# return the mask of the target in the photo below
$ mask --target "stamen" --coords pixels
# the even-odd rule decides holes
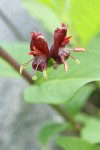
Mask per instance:
[[[25,68],[24,64],[20,66],[20,73],[21,75],[24,68]]]
[[[72,48],[74,49],[70,48],[66,48],[66,50],[77,52],[85,52],[85,49],[83,48]]]
[[[75,60],[76,62],[76,58],[70,55],[69,56]]]
[[[63,65],[64,63],[64,69],[66,73],[68,70],[68,66],[65,60],[62,59]]]
[[[47,77],[46,70],[43,70],[43,76],[47,81]]]
[[[70,55],[69,56],[75,60],[76,64],[80,64],[80,61],[74,57]]]
[[[65,60],[64,63],[63,62],[64,65],[64,69],[66,73],[68,70],[68,66]]]
[[[38,63],[35,70],[34,74],[32,78],[32,80],[37,80],[37,78],[36,74],[39,63]]]
[[[66,48],[66,50],[68,50],[72,51],[74,50],[70,48]]]
[[[20,66],[20,73],[21,75],[23,70],[26,66],[27,65],[34,59],[32,57],[32,59],[25,63]]]
[[[32,80],[37,80],[37,76],[35,74],[32,78]]]
[[[80,62],[77,58],[75,62],[77,63],[75,64],[80,64]]]
[[[83,48],[74,48],[73,51],[78,52],[84,52],[86,50]]]
[[[69,55],[69,57],[73,58],[75,60],[76,64],[80,64],[80,61],[74,57],[70,55],[71,54],[66,52],[62,50],[60,50]],[[62,61],[63,63],[63,60]]]

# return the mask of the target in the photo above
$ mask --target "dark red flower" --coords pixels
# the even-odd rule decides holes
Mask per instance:
[[[49,50],[48,45],[42,34],[39,32],[32,32],[31,35],[30,50],[31,51],[27,54],[32,55],[35,57],[28,62],[23,64],[20,68],[20,73],[22,73],[22,71],[25,67],[26,65],[32,61],[33,61],[32,66],[35,71],[33,78],[34,79],[36,79],[37,78],[36,73],[38,69],[39,71],[43,72],[43,76],[47,79],[46,71],[47,67],[47,64],[50,57],[49,56]]]
[[[75,52],[82,52],[86,50],[83,48],[74,48],[72,49],[64,47],[70,42],[70,40],[71,36],[67,36],[67,30],[68,26],[66,26],[63,22],[61,28],[57,28],[54,33],[54,42],[50,49],[50,53],[49,50],[48,45],[46,40],[44,39],[43,35],[39,32],[32,32],[31,35],[30,48],[30,52],[28,54],[33,56],[35,58],[33,58],[27,62],[20,66],[20,72],[21,74],[23,70],[26,66],[28,64],[32,61],[33,61],[32,66],[35,71],[33,78],[34,80],[38,78],[37,77],[36,74],[37,70],[43,72],[43,76],[47,79],[46,71],[49,59],[52,58],[53,58],[55,62],[54,66],[55,70],[57,68],[59,64],[64,64],[64,68],[66,72],[68,70],[68,66],[66,62],[66,61],[69,57],[73,58],[76,62],[76,63],[80,63],[79,62],[77,59],[70,55],[70,50],[73,50]]]
[[[62,22],[62,26],[61,28],[57,28],[54,33],[54,42],[50,49],[50,54],[51,58],[53,58],[55,62],[54,66],[55,70],[58,66],[58,65],[63,63],[64,64],[64,68],[66,72],[68,70],[68,66],[66,62],[66,60],[70,57],[74,59],[78,64],[80,62],[75,58],[72,56],[71,56],[69,51],[72,50],[76,52],[83,51],[84,51],[86,50],[82,48],[78,48],[70,49],[65,47],[70,41],[71,36],[67,36],[67,30],[68,26],[67,26],[63,23]]]

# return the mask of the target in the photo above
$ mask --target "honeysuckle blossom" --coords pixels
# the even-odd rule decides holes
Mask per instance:
[[[76,52],[81,52],[86,50],[83,48],[74,48],[72,49],[64,47],[70,42],[71,36],[67,36],[67,32],[68,26],[67,26],[63,23],[62,22],[62,26],[61,28],[57,28],[54,33],[54,42],[50,49],[50,54],[51,58],[53,58],[55,62],[54,67],[56,70],[59,64],[64,64],[64,70],[66,71],[68,70],[68,66],[66,61],[69,57],[73,58],[76,62],[77,63],[81,63],[76,58],[70,55],[70,51],[72,50]]]
[[[37,79],[36,72],[39,71],[43,72],[43,75],[46,80],[47,78],[46,70],[48,66],[48,62],[52,57],[55,62],[53,67],[55,68],[53,69],[57,69],[58,65],[63,64],[64,64],[64,70],[66,71],[68,70],[68,66],[66,60],[70,57],[74,59],[76,63],[80,64],[79,60],[74,57],[70,55],[71,50],[75,52],[83,52],[86,50],[83,48],[73,48],[73,49],[66,47],[65,46],[70,42],[71,36],[67,36],[67,32],[68,26],[66,26],[63,22],[61,28],[57,28],[54,33],[54,42],[51,47],[50,50],[49,52],[49,50],[47,42],[44,38],[42,34],[39,32],[32,32],[31,35],[30,48],[30,52],[28,54],[33,56],[33,58],[27,62],[20,66],[20,72],[21,74],[23,70],[26,66],[28,64],[32,61],[32,66],[34,70],[34,77],[33,75],[32,79],[35,80]]]
[[[47,42],[44,38],[43,35],[39,32],[32,32],[31,35],[30,50],[31,51],[27,54],[32,55],[33,55],[33,59],[32,59],[25,63],[20,67],[20,73],[22,73],[22,71],[25,67],[26,65],[32,61],[33,61],[32,64],[32,66],[35,71],[33,78],[34,80],[38,78],[37,77],[36,74],[37,70],[43,72],[43,76],[47,79],[46,68],[47,70],[47,64],[48,62],[50,57],[49,56],[49,50]]]

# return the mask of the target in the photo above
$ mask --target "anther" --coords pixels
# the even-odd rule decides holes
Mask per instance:
[[[29,60],[29,61],[25,63],[20,66],[20,73],[21,75],[23,70],[26,66],[27,65],[34,59]]]
[[[32,80],[37,80],[37,76],[35,74],[32,78]]]
[[[76,64],[80,64],[80,61],[77,59],[75,60]]]
[[[43,76],[47,81],[47,77],[46,70],[43,70]]]
[[[20,66],[20,73],[21,75],[24,68],[25,68],[25,64],[24,64]]]
[[[84,52],[86,50],[83,48],[74,48],[73,51],[78,52]]]

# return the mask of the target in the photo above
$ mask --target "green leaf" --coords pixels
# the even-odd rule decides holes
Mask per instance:
[[[69,24],[70,29],[69,27],[70,32],[73,36],[73,40],[74,44],[80,45],[79,43],[86,45],[87,45],[90,40],[99,32],[100,32],[100,27],[99,29],[100,24],[99,17],[100,12],[99,5],[99,1],[97,0],[95,0],[95,2],[92,0],[79,0],[81,1],[75,0],[33,0],[27,1],[29,0],[23,0],[24,4],[29,11],[32,16],[33,16],[37,19],[41,20],[44,25],[49,31],[53,32],[53,30],[59,26],[61,22],[63,22],[67,24]],[[39,11],[36,10],[40,9],[39,10]],[[49,15],[49,19],[48,17]]]
[[[40,4],[44,4],[44,6],[45,6],[53,12],[54,12],[57,17],[60,21],[61,22],[65,22],[65,24],[67,20],[67,16],[66,16],[68,11],[67,2],[66,0],[61,1],[63,0],[37,0],[35,1],[42,3]]]
[[[88,44],[88,48],[90,49],[94,49],[95,51],[99,51],[100,49],[100,43],[99,45],[100,41],[100,35],[98,35],[92,39]]]
[[[30,59],[32,58],[28,55],[29,49],[29,44],[25,43],[0,43],[0,46],[11,56],[20,64],[22,64],[29,60]],[[0,57],[0,76],[5,77],[16,77],[20,76],[19,73],[15,72],[17,71],[13,69],[10,64],[8,64],[5,60]],[[32,65],[29,65],[26,67],[27,68],[25,69],[29,71],[31,66]]]
[[[25,6],[28,10],[30,14],[30,15],[39,20],[43,23],[44,27],[46,27],[48,30],[49,31],[53,33],[55,31],[53,31],[60,23],[59,19],[54,12],[50,9],[48,8],[50,7],[46,7],[44,4],[36,2],[37,1],[31,1],[33,0],[29,1],[23,0],[23,2]]]
[[[68,20],[67,13],[69,9],[69,5],[66,4],[69,3],[65,0],[29,0],[31,1],[27,0],[22,0],[23,3],[27,10],[29,11],[30,15],[37,19],[41,21],[44,26],[49,32],[53,33],[55,28],[56,29],[59,26],[61,26],[61,22],[67,23],[67,18]],[[37,11],[38,10],[40,11]]]
[[[92,150],[100,150],[100,146],[94,145],[96,146],[93,146]]]
[[[64,104],[64,109],[68,111],[67,112],[71,114],[71,115],[75,115],[77,113],[81,110],[88,99],[91,94],[95,88],[93,85],[87,85],[85,86],[80,89],[79,90],[71,100],[70,102],[69,100],[69,103]]]
[[[65,137],[59,137],[57,140],[57,144],[62,148],[64,149],[62,150],[92,150],[92,144],[87,141],[83,140],[79,138],[73,137],[67,137],[69,138]],[[95,150],[95,148],[93,149]]]
[[[39,139],[39,140],[42,145],[42,146],[46,146],[51,138],[55,138],[59,133],[67,127],[65,124],[51,122],[47,122],[49,123],[44,124],[39,133],[39,137],[38,135]]]
[[[83,53],[79,54],[79,53],[76,54],[79,59],[80,57],[81,64],[79,65],[74,64],[73,60],[70,59],[68,60],[69,70],[66,74],[63,69],[63,65],[59,66],[60,67],[56,70],[54,70],[50,68],[48,72],[48,79],[47,81],[37,85],[31,86],[25,90],[24,94],[24,98],[27,102],[34,103],[55,103],[55,104],[59,103],[63,103],[69,101],[79,89],[81,87],[85,84],[92,81],[100,80],[100,71],[99,67],[100,61],[100,52],[94,51],[90,51]]]
[[[90,49],[94,49],[95,51],[99,51],[100,49],[100,35],[98,35],[95,37],[89,42],[88,47]],[[100,81],[97,81],[96,83],[99,89],[100,89]]]
[[[90,119],[86,122],[86,123],[84,127],[82,128],[81,135],[82,138],[87,140],[91,142],[92,143],[100,143],[100,120],[98,120],[94,118]]]
[[[86,113],[81,112],[77,114],[74,116],[74,120],[75,118],[76,122],[80,122],[84,125],[86,125],[88,121],[89,120],[93,118],[92,116],[86,114]]]
[[[100,30],[99,25],[100,27],[100,23],[99,19],[100,20],[99,16],[100,12],[99,5],[99,0],[95,0],[95,2],[92,0],[70,0],[70,21],[72,26],[71,27],[74,31],[75,35],[77,35],[76,39],[77,38],[81,38],[80,39],[85,46]]]

